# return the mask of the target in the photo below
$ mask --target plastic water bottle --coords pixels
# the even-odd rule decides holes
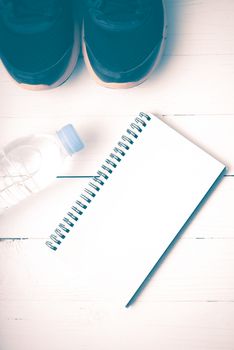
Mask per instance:
[[[18,203],[31,194],[39,191],[49,185],[55,178],[61,170],[67,157],[71,156],[75,153],[81,150],[84,146],[76,131],[72,125],[68,124],[54,134],[39,134],[17,139],[6,146],[0,153],[0,214],[8,208]]]

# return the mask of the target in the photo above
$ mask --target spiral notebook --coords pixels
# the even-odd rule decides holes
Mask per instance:
[[[201,204],[218,182],[225,172],[225,166],[180,134],[157,117],[151,114],[140,113],[121,136],[98,170],[97,175],[90,180],[77,200],[71,207],[62,221],[46,243],[54,252],[69,268],[74,270],[81,288],[90,298],[115,301],[119,302],[123,305],[128,306],[134,301],[172,244],[188,223]]]

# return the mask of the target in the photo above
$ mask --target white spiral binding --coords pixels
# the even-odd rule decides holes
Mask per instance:
[[[117,165],[125,155],[139,135],[142,132],[143,128],[147,126],[147,122],[152,118],[146,114],[142,112],[135,118],[134,122],[130,124],[129,128],[126,131],[128,135],[122,135],[121,139],[122,140],[118,142],[118,146],[113,149],[109,156],[101,166],[101,170],[97,170],[97,177],[93,177],[89,183],[87,188],[85,188],[79,199],[74,204],[70,209],[67,214],[63,219],[63,222],[58,225],[53,234],[50,235],[50,240],[45,242],[47,246],[55,252],[59,246],[65,238],[67,234],[87,208],[93,199],[108,179]]]

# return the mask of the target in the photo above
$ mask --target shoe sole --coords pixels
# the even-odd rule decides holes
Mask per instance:
[[[82,26],[82,52],[85,64],[88,71],[94,80],[101,86],[113,89],[126,89],[134,87],[139,85],[143,83],[151,74],[156,68],[159,64],[164,52],[166,42],[168,25],[167,24],[167,19],[165,5],[164,1],[163,0],[164,16],[164,27],[163,31],[162,40],[158,54],[154,63],[152,67],[149,71],[144,77],[137,81],[132,82],[120,83],[109,83],[104,81],[100,79],[93,69],[89,59],[88,56],[85,42],[84,37],[84,23]]]
[[[74,35],[74,42],[70,59],[66,69],[62,76],[55,82],[54,83],[50,85],[44,84],[27,84],[18,82],[12,78],[12,77],[8,72],[8,74],[13,80],[16,84],[24,89],[34,91],[39,91],[52,89],[57,87],[63,84],[70,76],[74,70],[75,67],[79,56],[80,46],[80,34],[78,25],[75,26]]]

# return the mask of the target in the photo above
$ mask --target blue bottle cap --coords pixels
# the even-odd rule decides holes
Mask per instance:
[[[72,124],[69,124],[65,126],[58,131],[57,130],[57,134],[59,138],[66,150],[70,155],[72,155],[77,152],[84,148],[84,145],[76,131]]]

